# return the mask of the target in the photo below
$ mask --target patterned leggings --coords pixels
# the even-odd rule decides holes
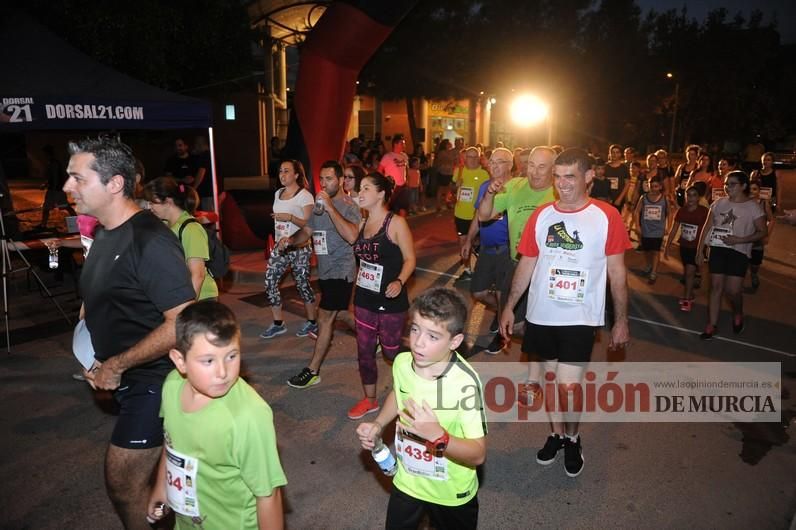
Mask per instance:
[[[275,306],[282,306],[282,301],[279,289],[279,282],[289,266],[290,267],[300,296],[305,303],[315,303],[315,296],[310,284],[310,268],[311,246],[307,246],[275,255],[271,254],[265,276],[265,290],[271,304]]]
[[[391,361],[396,357],[400,350],[403,331],[407,315],[407,312],[395,313],[382,313],[370,311],[356,305],[354,309],[356,322],[356,335],[360,376],[363,385],[373,384],[377,383],[377,365],[375,356],[377,339],[380,341],[384,357]]]

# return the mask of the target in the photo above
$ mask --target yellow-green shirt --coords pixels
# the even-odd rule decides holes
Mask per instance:
[[[192,258],[197,258],[209,261],[209,245],[207,232],[200,224],[191,222],[187,224],[183,230],[181,243],[184,251],[186,262]],[[218,287],[214,279],[207,270],[199,295],[198,300],[219,297]],[[175,234],[179,239],[179,230],[183,223],[192,217],[185,210],[180,216],[175,224],[170,227]]]
[[[511,258],[518,261],[517,248],[523,232],[528,220],[537,208],[555,200],[554,190],[552,186],[541,190],[532,190],[526,177],[518,177],[512,179],[505,184],[504,189],[494,197],[494,209],[496,213],[506,212],[508,216],[510,247]]]
[[[411,398],[417,403],[428,402],[434,411],[442,427],[452,436],[469,439],[483,438],[488,432],[481,383],[477,372],[456,352],[444,373],[435,380],[424,379],[414,372],[411,352],[403,352],[396,357],[393,366],[393,388],[399,411],[404,409],[404,400]],[[440,480],[412,474],[407,470],[403,459],[412,457],[398,452],[396,456],[399,462],[398,471],[394,479],[394,486],[408,495],[421,500],[444,506],[460,506],[470,501],[476,495],[479,485],[475,468],[459,464],[442,456],[447,467],[447,480]]]
[[[460,171],[456,170],[453,180],[456,184],[457,188],[457,200],[454,212],[455,217],[467,220],[472,220],[475,213],[475,202],[481,185],[489,180],[489,174],[482,168],[470,169],[465,167]]]

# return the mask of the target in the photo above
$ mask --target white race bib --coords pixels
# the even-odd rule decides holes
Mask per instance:
[[[424,443],[411,439],[409,434],[404,432],[400,426],[397,425],[395,439],[396,455],[405,470],[412,475],[442,481],[447,480],[448,476],[448,461],[443,455],[434,455],[428,452]]]
[[[473,188],[469,187],[463,187],[459,189],[458,200],[461,202],[473,202],[474,193],[473,192]]]
[[[643,218],[647,221],[661,221],[662,217],[662,212],[663,208],[659,205],[648,205],[650,204],[644,206]]]
[[[557,301],[571,303],[583,303],[588,281],[588,271],[583,269],[551,267],[549,276],[548,289],[548,298]]]
[[[691,242],[696,240],[699,228],[698,225],[691,224],[685,223],[681,223],[681,238],[685,241]]]
[[[357,278],[357,286],[380,294],[383,272],[383,265],[375,264],[362,260],[361,259],[359,271]]]
[[[326,231],[319,231],[313,231],[312,237],[314,249],[316,255],[328,255],[328,249],[326,235]]]
[[[289,237],[292,235],[291,231],[291,227],[292,223],[285,221],[275,221],[275,232],[276,242],[280,241],[281,239]]]
[[[711,197],[711,201],[714,202],[719,199],[722,198],[727,197],[727,195],[726,191],[722,188],[712,188]]]
[[[166,484],[168,505],[176,512],[187,516],[194,517],[200,516],[197,494],[197,483],[198,463],[197,459],[180,453],[166,446]]]
[[[728,248],[731,247],[725,243],[722,238],[728,235],[732,235],[732,230],[729,228],[718,227],[714,226],[712,229],[709,242],[709,246]]]
[[[619,188],[619,177],[607,177],[610,182],[610,189],[614,191],[618,190]]]
[[[759,196],[760,199],[765,200],[770,200],[772,199],[772,195],[773,189],[770,187],[760,187]]]

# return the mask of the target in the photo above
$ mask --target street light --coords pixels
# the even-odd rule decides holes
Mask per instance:
[[[670,134],[669,151],[670,155],[673,151],[674,143],[674,138],[676,126],[676,121],[679,99],[679,80],[675,83],[674,102],[674,107],[672,117],[672,122]],[[673,72],[667,72],[665,76],[669,79],[675,78]]]
[[[548,125],[548,144],[552,144],[552,127],[549,106],[536,96],[526,94],[516,97],[511,106],[511,116],[515,124],[525,128],[533,126],[541,122],[546,120]]]

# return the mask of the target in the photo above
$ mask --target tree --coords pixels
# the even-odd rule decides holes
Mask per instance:
[[[235,0],[173,0],[167,3],[154,0],[117,0],[111,3],[88,0],[68,0],[61,2],[51,2],[47,0],[31,0],[23,5],[31,15],[77,48],[106,65],[138,79],[162,88],[178,91],[248,75],[252,71],[251,43],[253,39],[244,5]]]

